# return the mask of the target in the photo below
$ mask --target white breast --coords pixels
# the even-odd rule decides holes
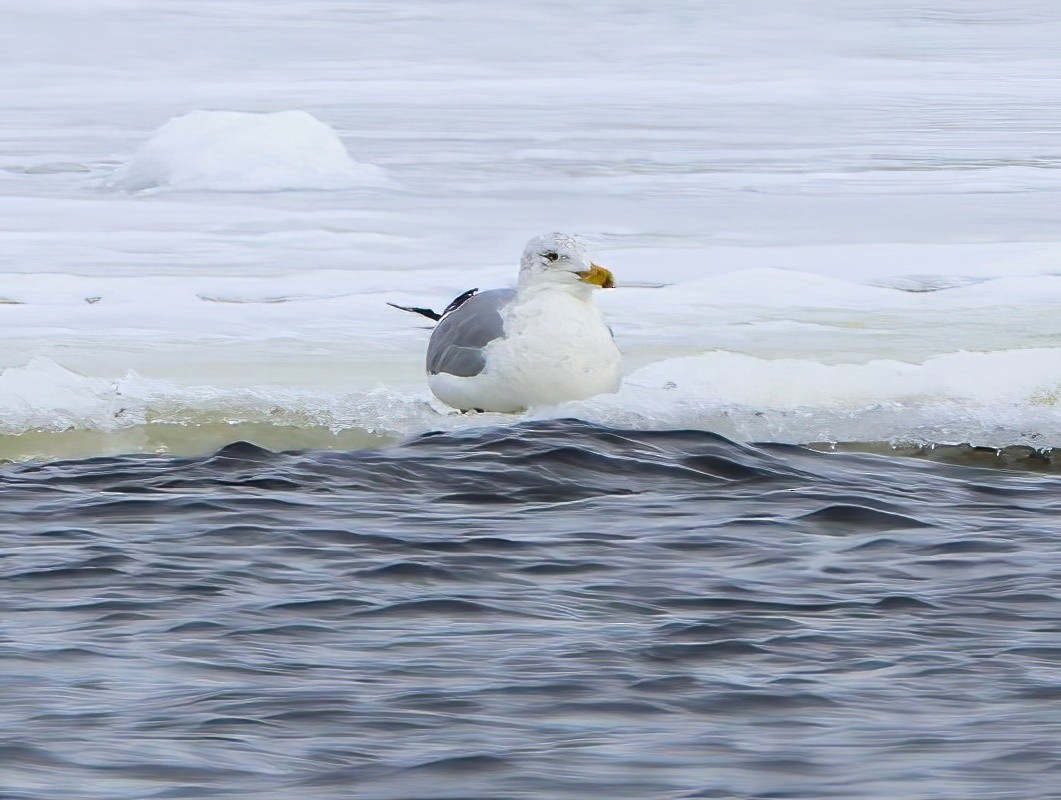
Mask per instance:
[[[621,357],[601,313],[591,301],[565,291],[542,291],[518,298],[506,308],[504,315],[504,336],[488,345],[484,352],[487,367],[476,377],[460,377],[442,373],[429,377],[429,387],[439,399],[455,408],[507,412],[520,411],[532,406],[555,404],[616,391],[621,380]]]

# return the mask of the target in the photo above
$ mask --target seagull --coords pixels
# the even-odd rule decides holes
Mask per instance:
[[[533,406],[557,404],[619,390],[622,359],[611,331],[592,299],[594,289],[615,287],[612,272],[592,262],[584,246],[573,236],[557,233],[531,238],[522,255],[516,289],[502,288],[481,292],[474,288],[457,297],[440,315],[428,308],[389,305],[437,320],[428,345],[426,361],[429,388],[440,401],[458,410],[516,413]]]

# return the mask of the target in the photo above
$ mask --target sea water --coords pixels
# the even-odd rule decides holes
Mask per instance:
[[[1061,446],[1061,194],[1058,190],[1061,19],[1049,3],[812,2],[516,3],[163,2],[42,0],[4,4],[0,42],[0,451],[3,467],[5,694],[0,793],[17,798],[268,797],[1053,797],[1058,782],[1056,609],[1057,447]],[[456,415],[429,397],[421,368],[430,325],[386,303],[442,307],[463,290],[510,285],[525,240],[554,229],[579,234],[620,285],[597,295],[627,361],[619,393],[517,415]]]

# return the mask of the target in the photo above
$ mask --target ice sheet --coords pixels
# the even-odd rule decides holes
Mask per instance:
[[[466,289],[510,284],[525,240],[553,229],[580,233],[622,286],[600,298],[628,360],[628,383],[618,395],[529,415],[577,414],[623,425],[704,427],[742,438],[790,441],[910,440],[1058,446],[1061,330],[1061,202],[1056,98],[1061,95],[1061,19],[1042,3],[964,3],[959,10],[925,2],[703,3],[674,0],[649,7],[610,0],[571,6],[536,0],[491,10],[480,3],[164,2],[6,2],[0,41],[0,334],[3,456],[144,449],[203,447],[274,427],[277,446],[322,446],[407,436],[428,428],[482,423],[430,405],[421,373],[427,329],[386,301],[439,306]],[[274,120],[273,137],[221,128],[211,144],[201,138],[207,120]],[[198,133],[160,142],[156,132],[183,119]],[[53,444],[63,435],[83,437],[80,449]],[[150,170],[137,160],[156,143]]]

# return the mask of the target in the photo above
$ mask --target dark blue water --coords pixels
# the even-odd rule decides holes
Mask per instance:
[[[7,799],[144,798],[976,798],[1061,798],[1061,476],[879,456],[823,454],[788,446],[746,447],[703,432],[620,432],[568,420],[427,437],[380,452],[277,454],[238,444],[202,460],[131,457],[6,468],[0,479],[3,660],[0,669],[0,795]]]

